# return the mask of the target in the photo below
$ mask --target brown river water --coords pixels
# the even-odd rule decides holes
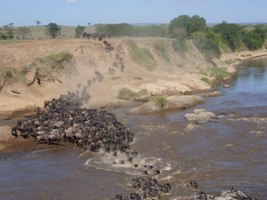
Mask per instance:
[[[135,139],[131,147],[137,149],[139,153],[137,161],[140,165],[149,163],[162,170],[159,181],[172,183],[172,192],[161,199],[173,199],[184,196],[190,196],[194,193],[184,185],[191,180],[197,180],[200,189],[208,193],[217,194],[234,186],[236,188],[251,195],[255,195],[262,200],[267,199],[267,57],[247,62],[240,66],[237,75],[233,80],[231,88],[219,88],[224,96],[207,98],[205,103],[193,108],[182,111],[175,111],[152,115],[133,116],[127,115],[128,107],[112,110],[135,134]],[[130,163],[118,164],[123,155],[118,155],[116,158],[107,154],[86,152],[73,146],[44,146],[40,145],[10,153],[0,154],[0,200],[51,200],[55,199],[60,200],[91,200],[112,199],[117,193],[128,194],[132,191],[129,185],[131,179],[140,175],[143,170],[133,167]],[[196,108],[204,108],[217,114],[227,113],[218,120],[193,126],[184,119],[185,114]]]

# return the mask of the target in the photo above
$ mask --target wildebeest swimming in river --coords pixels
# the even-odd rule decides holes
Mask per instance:
[[[51,144],[57,144],[65,142],[75,143],[78,147],[95,152],[101,149],[107,152],[114,152],[114,157],[120,151],[128,155],[128,162],[132,163],[135,168],[141,167],[137,164],[132,162],[133,157],[138,155],[138,151],[131,150],[129,145],[133,140],[134,134],[129,129],[116,119],[115,114],[103,110],[82,108],[82,96],[75,92],[70,92],[67,94],[44,102],[44,109],[37,108],[34,115],[26,116],[22,119],[17,121],[17,123],[12,129],[11,134],[15,136],[20,136],[25,138],[34,137],[36,144],[44,143]],[[131,187],[135,191],[126,196],[119,194],[115,196],[114,200],[134,199],[138,200],[147,199],[159,199],[162,194],[168,194],[172,187],[169,183],[160,183],[157,178],[161,171],[150,165],[144,165],[145,170],[142,176],[132,179]],[[202,200],[214,200],[218,199],[223,200],[258,200],[246,194],[239,190],[233,189],[224,192],[219,196],[211,196],[199,190],[197,194],[185,199]],[[198,189],[198,185],[195,181],[191,181],[188,186]],[[100,73],[96,71],[95,75],[101,80],[102,77]],[[86,84],[90,85],[91,81]]]

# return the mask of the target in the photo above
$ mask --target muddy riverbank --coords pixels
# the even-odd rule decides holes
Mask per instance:
[[[164,38],[132,38],[132,41],[140,48],[145,48],[150,51],[155,59],[153,70],[148,70],[145,63],[138,64],[131,56],[131,52],[129,48],[129,39],[112,39],[109,41],[114,48],[114,52],[105,52],[102,42],[96,41],[75,39],[69,40],[58,40],[26,41],[22,43],[6,44],[0,45],[0,69],[5,69],[6,66],[14,66],[14,69],[9,69],[14,75],[13,79],[5,80],[6,84],[2,89],[0,96],[0,119],[11,118],[25,111],[31,111],[39,106],[43,106],[44,100],[50,100],[70,91],[85,90],[91,95],[90,104],[86,105],[88,107],[95,107],[119,106],[125,103],[125,100],[119,99],[118,95],[121,90],[126,88],[134,95],[138,95],[140,91],[145,91],[149,95],[160,95],[193,94],[197,91],[203,91],[211,89],[209,83],[215,80],[209,70],[215,65],[219,68],[224,68],[231,73],[235,73],[235,67],[243,61],[255,57],[266,55],[267,53],[266,49],[262,49],[257,51],[246,51],[234,53],[223,54],[220,59],[216,60],[211,63],[207,62],[201,53],[191,43],[186,54],[182,55],[172,50],[172,40]],[[73,67],[73,74],[59,73],[45,78],[41,79],[42,84],[41,86],[36,83],[29,85],[25,84],[33,80],[35,69],[33,66],[41,65],[37,60],[44,60],[60,54],[65,55],[72,55],[73,58],[69,64]],[[166,53],[169,58],[169,62],[164,61],[156,52],[153,45],[162,42],[166,47]],[[28,71],[27,76],[22,75],[25,70]],[[119,69],[120,65],[125,66]],[[90,80],[90,86],[87,84]]]
[[[266,110],[267,94],[266,90],[267,78],[267,61],[265,57],[247,62],[240,66],[230,88],[220,88],[222,96],[208,98],[205,103],[183,111],[172,111],[149,115],[130,115],[126,114],[131,107],[123,107],[112,110],[123,123],[135,133],[134,140],[130,147],[139,150],[138,161],[141,166],[145,163],[149,163],[162,170],[158,181],[171,183],[172,189],[170,194],[163,195],[161,199],[178,199],[184,197],[189,197],[195,193],[185,185],[191,180],[196,180],[199,185],[199,189],[209,194],[218,195],[223,191],[234,187],[248,194],[257,196],[258,199],[265,199],[267,195],[266,191],[267,183],[266,163],[267,153],[267,121]],[[3,199],[49,199],[53,198],[60,199],[110,199],[119,193],[127,194],[132,191],[128,184],[132,178],[142,175],[143,171],[128,164],[118,162],[123,158],[104,153],[85,152],[73,146],[38,146],[32,148],[0,154],[0,177],[5,183],[0,189]],[[193,124],[185,120],[185,114],[191,112],[197,108],[212,112],[221,117],[216,120],[201,124]],[[6,120],[5,125],[14,122]]]

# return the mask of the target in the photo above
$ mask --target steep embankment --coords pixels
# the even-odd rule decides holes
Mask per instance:
[[[117,104],[125,101],[121,99],[141,99],[153,95],[189,94],[195,91],[210,89],[209,83],[215,78],[224,78],[228,75],[219,66],[227,67],[231,72],[234,69],[230,67],[244,59],[255,56],[255,52],[248,52],[236,54],[223,55],[222,59],[215,61],[219,67],[214,67],[211,63],[207,63],[201,53],[189,42],[187,44],[187,51],[183,52],[173,48],[173,40],[164,38],[122,38],[120,39],[107,39],[107,43],[96,40],[73,39],[69,40],[43,40],[27,41],[19,43],[0,45],[0,69],[1,75],[0,82],[1,86],[0,99],[0,118],[2,119],[10,115],[16,115],[19,110],[31,110],[37,106],[43,106],[43,100],[50,99],[68,91],[77,91],[89,94],[91,95],[86,97],[90,100],[87,106],[91,107]],[[30,84],[36,77],[36,71],[38,76],[35,82]],[[260,51],[259,54],[266,54],[266,51]],[[38,78],[41,84],[38,84]]]

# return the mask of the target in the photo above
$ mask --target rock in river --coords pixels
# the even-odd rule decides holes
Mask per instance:
[[[131,114],[151,114],[167,110],[177,109],[180,110],[192,107],[199,104],[204,102],[203,98],[199,97],[201,96],[193,95],[174,95],[176,96],[171,96],[166,98],[166,104],[163,109],[154,102],[150,102],[142,104],[142,105],[132,109],[128,112]]]
[[[204,103],[204,99],[202,97],[195,95],[174,95],[176,96],[171,96],[167,98],[167,103],[166,108],[167,110],[174,109],[180,109],[180,110],[192,107],[202,103]]]
[[[216,115],[214,113],[207,111],[204,109],[196,109],[195,108],[194,113],[187,113],[185,116],[185,117],[188,121],[201,124],[202,123],[206,123],[216,118]]]

